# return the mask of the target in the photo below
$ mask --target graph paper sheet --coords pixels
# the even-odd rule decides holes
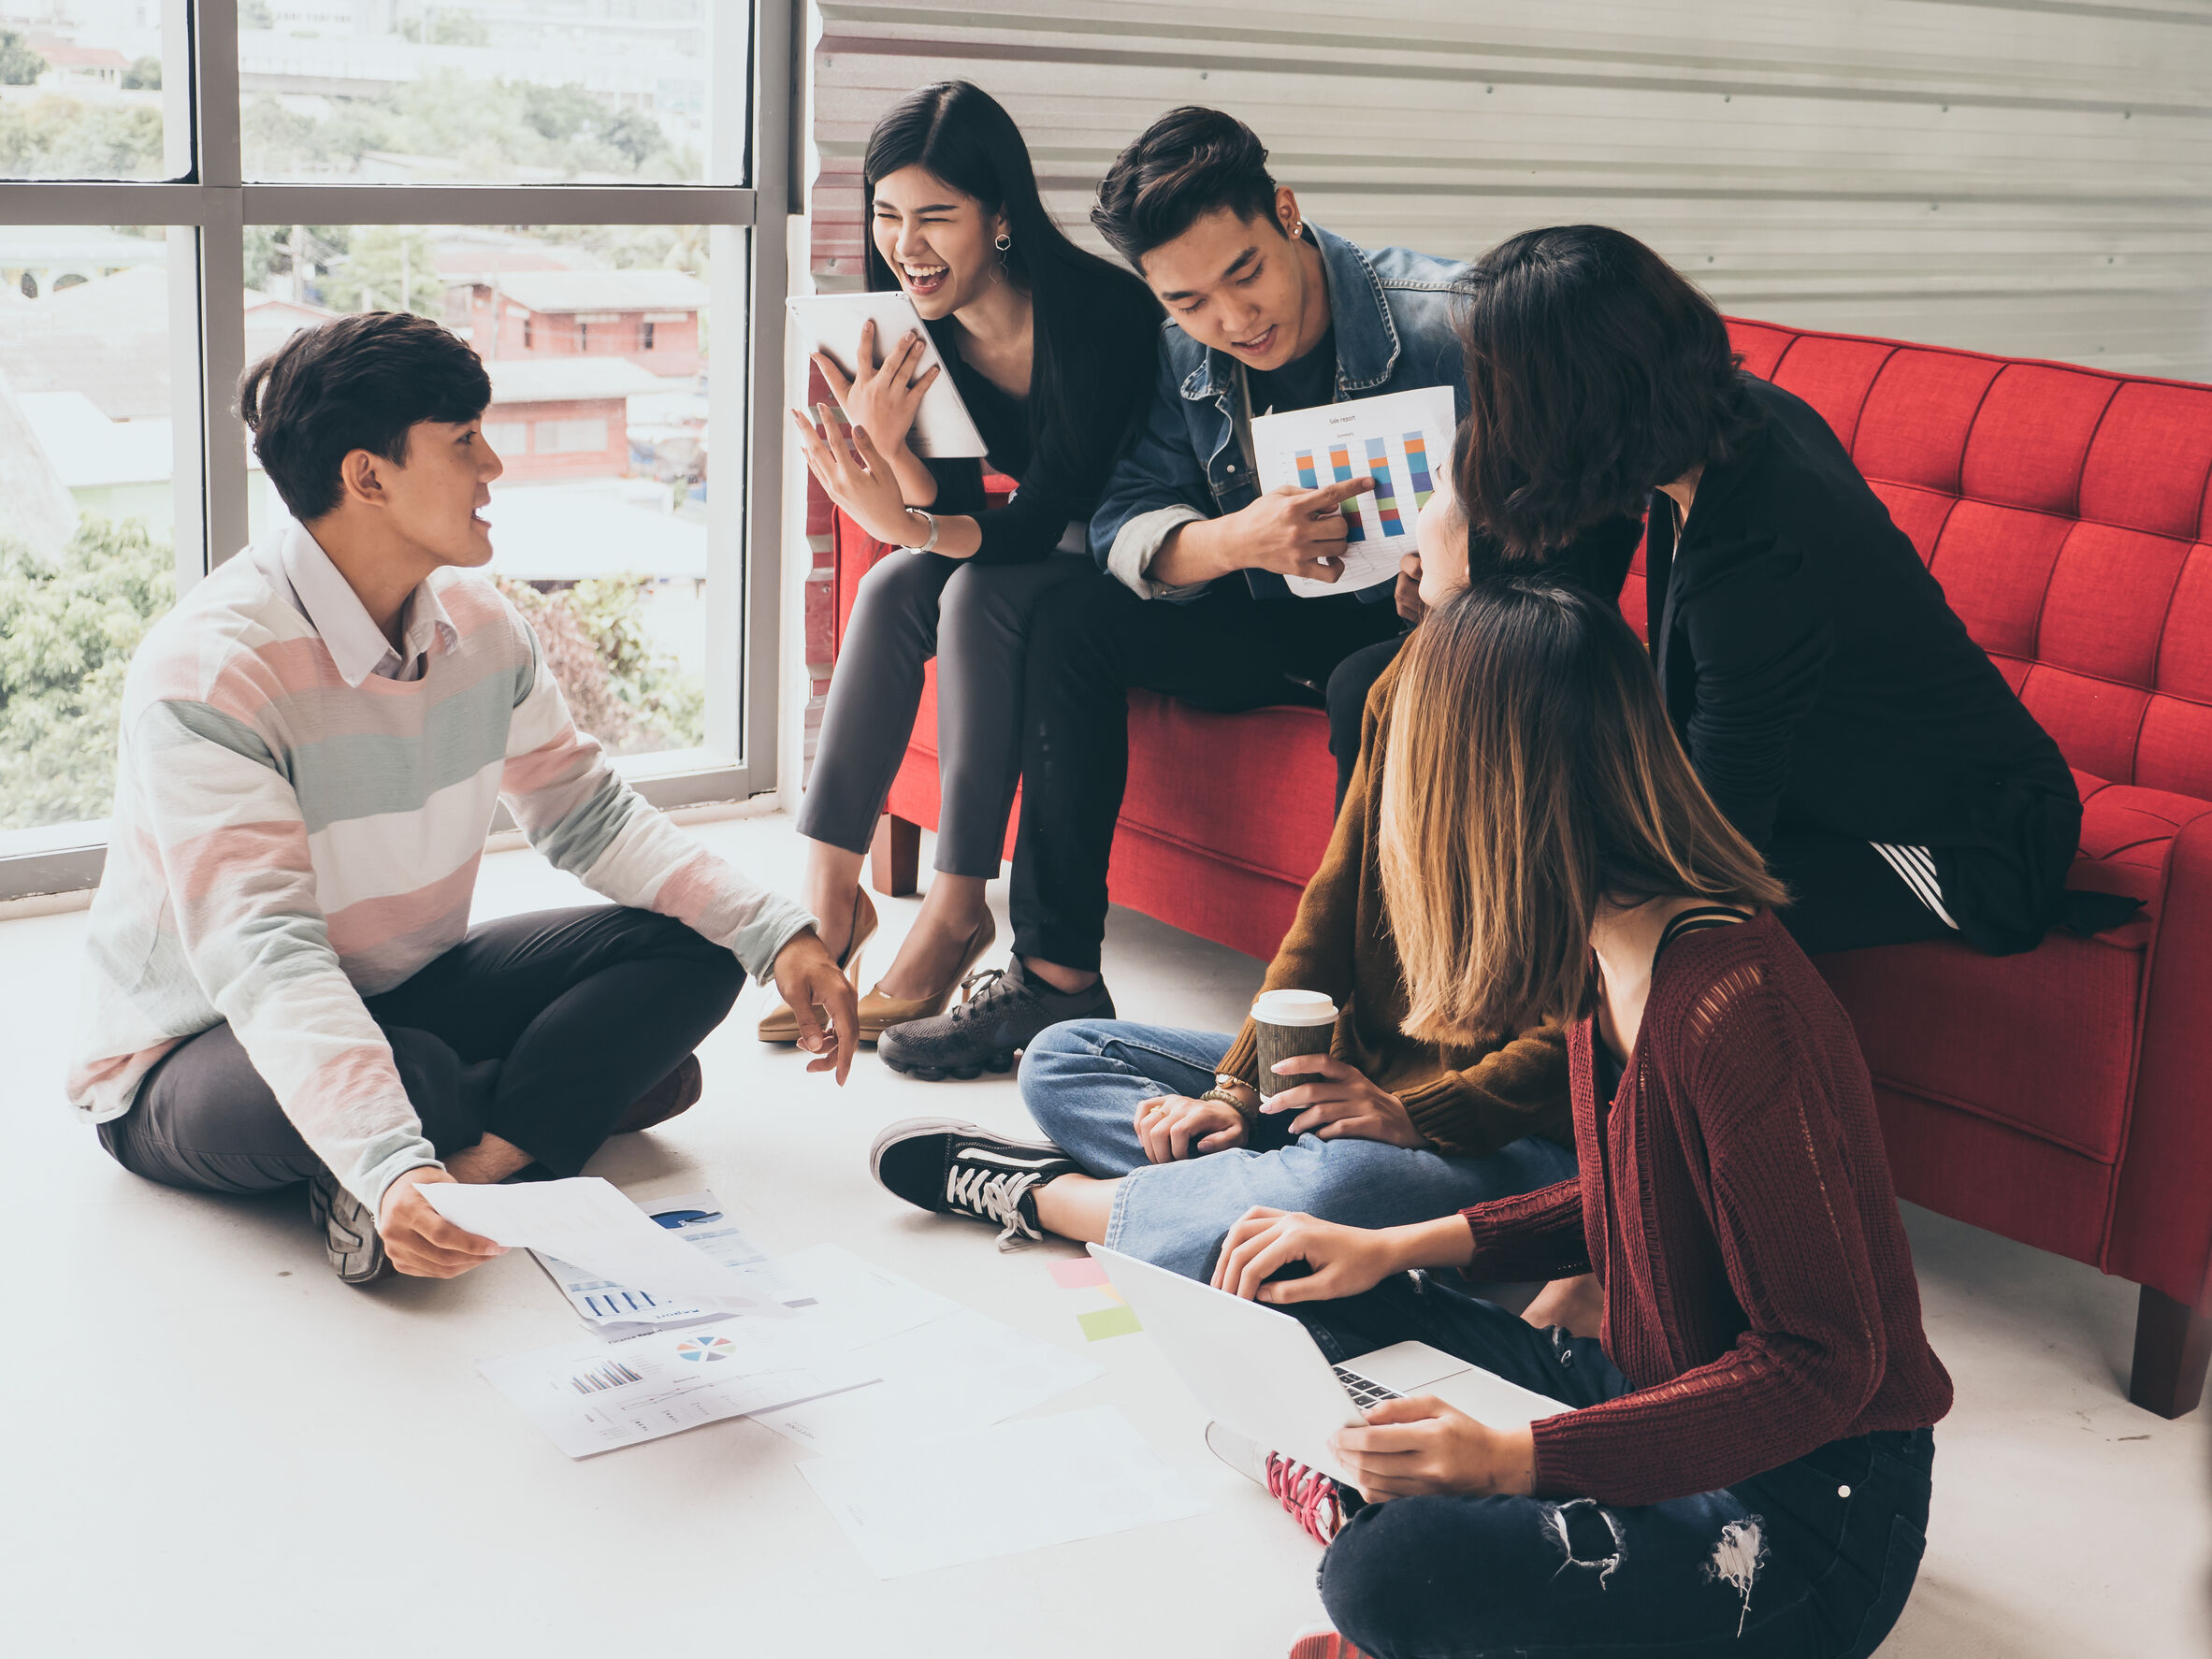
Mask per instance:
[[[1260,484],[1265,491],[1292,486],[1308,489],[1361,477],[1373,481],[1373,492],[1353,497],[1342,506],[1348,533],[1343,578],[1333,584],[1294,575],[1283,578],[1292,592],[1303,598],[1352,593],[1396,578],[1401,556],[1415,550],[1414,518],[1435,490],[1447,467],[1455,423],[1453,393],[1440,385],[1258,417],[1251,424]]]
[[[766,1301],[795,1310],[815,1305],[816,1297],[794,1282],[730,1219],[714,1192],[699,1191],[664,1199],[636,1201],[638,1207],[659,1227],[733,1272]],[[620,1341],[657,1330],[700,1323],[723,1315],[694,1301],[667,1299],[602,1277],[536,1249],[533,1256],[587,1325],[605,1340]]]
[[[456,1225],[508,1247],[525,1247],[586,1269],[607,1280],[649,1291],[669,1302],[680,1301],[712,1310],[785,1317],[790,1310],[723,1263],[689,1247],[647,1217],[612,1184],[596,1176],[498,1186],[427,1182],[420,1189],[427,1202]]]
[[[680,1331],[659,1332],[612,1347],[590,1335],[527,1353],[480,1362],[478,1369],[568,1456],[580,1458],[668,1435],[709,1422],[796,1403],[875,1380],[876,1374],[859,1359],[840,1355],[771,1370],[750,1370],[742,1328],[759,1323],[733,1318]]]

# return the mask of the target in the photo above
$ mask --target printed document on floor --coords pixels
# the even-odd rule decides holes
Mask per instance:
[[[597,1176],[553,1181],[498,1185],[424,1183],[419,1190],[442,1216],[469,1231],[512,1248],[528,1248],[586,1269],[606,1280],[647,1291],[668,1302],[687,1302],[705,1309],[787,1318],[790,1310],[720,1262],[688,1246],[649,1219],[609,1182]]]
[[[1293,486],[1308,489],[1361,477],[1374,481],[1373,492],[1352,497],[1341,508],[1347,529],[1343,575],[1334,584],[1295,576],[1282,578],[1292,592],[1301,598],[1354,593],[1397,577],[1401,555],[1415,551],[1414,518],[1446,474],[1456,422],[1453,390],[1438,386],[1260,416],[1251,423],[1259,480],[1263,491]]]
[[[753,1414],[756,1420],[816,1451],[842,1457],[885,1443],[931,1438],[976,1430],[1026,1410],[1106,1374],[1102,1365],[1047,1341],[1026,1334],[970,1308],[961,1308],[852,1351],[850,1357],[881,1378],[875,1383],[800,1405]]]
[[[703,1190],[663,1199],[633,1201],[654,1223],[735,1273],[766,1300],[794,1309],[815,1305],[816,1299],[763,1253],[727,1215],[714,1193]],[[617,1282],[539,1250],[531,1253],[586,1324],[605,1340],[619,1341],[658,1329],[670,1329],[724,1317],[694,1301],[672,1301]]]
[[[862,1453],[802,1462],[801,1471],[876,1575],[889,1579],[1205,1513],[1207,1507],[1112,1407],[1055,1416],[1023,1419],[927,1442],[874,1446]]]
[[[815,1364],[754,1370],[743,1338],[759,1322],[729,1317],[719,1322],[652,1334],[613,1348],[591,1335],[534,1351],[479,1363],[479,1371],[571,1458],[581,1458],[674,1434],[701,1424],[798,1402],[875,1380],[874,1373],[856,1360],[834,1356]]]

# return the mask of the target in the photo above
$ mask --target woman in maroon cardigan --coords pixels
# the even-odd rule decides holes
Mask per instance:
[[[1408,1031],[1437,1038],[1567,1019],[1579,1178],[1425,1223],[1370,1232],[1255,1209],[1223,1239],[1216,1286],[1296,1310],[1335,1363],[1409,1338],[1446,1349],[1573,1407],[1523,1429],[1492,1429],[1427,1396],[1384,1402],[1336,1446],[1361,1492],[1338,1493],[1214,1430],[1216,1449],[1303,1498],[1301,1520],[1343,1519],[1322,1565],[1322,1594],[1339,1632],[1301,1637],[1296,1655],[1717,1654],[1857,1659],[1877,1646],[1903,1607],[1925,1544],[1934,1422],[1949,1409],[1952,1385],[1929,1347],[1864,1063],[1846,1016],[1772,913],[1787,896],[1699,784],[1668,722],[1641,646],[1610,606],[1539,576],[1482,582],[1432,614],[1408,644],[1400,699],[1449,700],[1461,722],[1401,722],[1392,742],[1384,811],[1399,827],[1383,871],[1410,994]],[[1537,1327],[1423,1270],[1450,1268],[1492,1280],[1590,1277],[1601,1307],[1595,1336]]]

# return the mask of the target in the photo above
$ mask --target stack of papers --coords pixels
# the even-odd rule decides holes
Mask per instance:
[[[509,1247],[525,1247],[583,1268],[607,1281],[646,1291],[661,1301],[717,1313],[745,1312],[782,1317],[789,1311],[777,1300],[709,1254],[692,1248],[649,1219],[609,1182],[595,1176],[544,1182],[496,1185],[426,1183],[420,1189],[426,1201],[449,1220],[473,1233]]]
[[[1013,1421],[1004,1421],[1104,1374],[1099,1363],[1002,1324],[831,1245],[769,1263],[722,1215],[711,1193],[693,1193],[640,1210],[605,1183],[586,1180],[500,1188],[433,1184],[424,1189],[449,1219],[505,1244],[529,1246],[593,1334],[534,1351],[479,1363],[481,1373],[568,1455],[579,1459],[745,1414],[827,1456],[801,1464],[802,1473],[876,1574],[889,1578],[1200,1514],[1206,1506],[1111,1407]]]

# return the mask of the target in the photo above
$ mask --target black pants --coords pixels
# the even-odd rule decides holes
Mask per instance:
[[[1932,1432],[1925,1428],[1843,1439],[1732,1487],[1642,1507],[1605,1505],[1589,1498],[1426,1496],[1362,1506],[1330,1546],[1320,1567],[1320,1592],[1336,1626],[1375,1659],[1554,1659],[1594,1653],[1619,1659],[1865,1659],[1890,1631],[1907,1600],[1923,1553],[1931,1486]],[[1332,1362],[1356,1363],[1356,1356],[1406,1339],[1423,1341],[1566,1404],[1586,1407],[1629,1390],[1597,1341],[1540,1329],[1432,1275],[1396,1275],[1362,1297],[1291,1306]]]
[[[1395,636],[1402,624],[1392,606],[1342,599],[1256,601],[1241,579],[1224,579],[1190,604],[1141,599],[1119,582],[1102,575],[1063,584],[1042,596],[1032,617],[1028,656],[1022,805],[1010,899],[1016,953],[1078,969],[1097,968],[1107,904],[1107,863],[1128,774],[1127,692],[1134,687],[1160,692],[1203,709],[1232,712],[1282,704],[1323,705],[1331,674],[1349,655]],[[1246,803],[1253,813],[1271,810],[1264,797]]]
[[[1366,700],[1376,682],[1396,657],[1407,637],[1401,632],[1376,644],[1366,646],[1346,656],[1328,678],[1325,694],[1329,727],[1329,747],[1337,768],[1336,804],[1340,813],[1359,755]]]
[[[391,1044],[404,1086],[427,1137],[442,1158],[476,1144],[489,1132],[528,1151],[556,1176],[575,1176],[629,1106],[667,1075],[726,1017],[745,979],[733,954],[672,918],[633,909],[595,906],[522,916],[484,924],[399,986],[364,1002]],[[307,1180],[320,1163],[282,1109],[226,1023],[199,1033],[170,1051],[143,1081],[131,1112],[100,1126],[102,1144],[127,1170],[163,1184],[233,1194],[264,1190]]]
[[[1775,831],[1766,854],[1771,872],[1791,888],[1792,902],[1779,913],[1784,926],[1807,955],[1958,936],[1866,841],[1815,830],[1782,827]],[[1939,855],[1939,871],[1948,867],[1948,853]]]

